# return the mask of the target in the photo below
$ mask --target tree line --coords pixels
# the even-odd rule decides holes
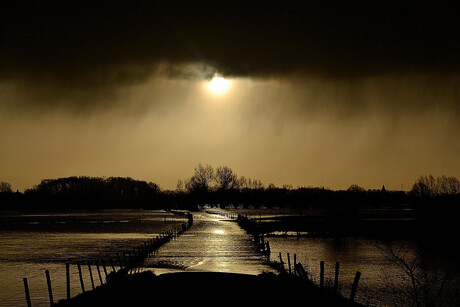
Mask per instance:
[[[161,195],[160,187],[154,183],[137,180],[127,177],[100,177],[74,176],[70,177],[53,179],[44,179],[37,185],[30,189],[25,190],[24,193],[13,193],[10,188],[0,194],[0,200],[2,200],[2,209],[13,209],[16,207],[27,209],[46,209],[50,208],[63,209],[71,208],[80,209],[133,208],[148,207],[154,208],[160,204],[159,200]]]
[[[432,175],[428,175],[419,177],[412,187],[411,193],[415,195],[424,197],[431,196],[453,195],[460,194],[460,181],[456,177],[452,177],[441,176],[436,178]]]
[[[176,190],[161,190],[156,183],[137,180],[127,177],[89,177],[85,176],[50,179],[44,179],[37,185],[23,193],[13,192],[9,183],[0,181],[0,209],[29,208],[141,208],[178,208],[195,209],[197,205],[211,204],[223,207],[231,205],[236,206],[242,205],[258,207],[262,206],[271,207],[340,207],[345,208],[361,206],[390,206],[395,207],[407,204],[424,204],[431,201],[454,202],[460,199],[460,181],[455,177],[435,177],[431,175],[418,177],[410,192],[398,191],[388,191],[384,186],[380,189],[367,190],[353,183],[347,190],[333,190],[323,187],[301,187],[293,188],[292,184],[278,187],[273,184],[264,185],[260,180],[237,175],[229,166],[220,166],[215,168],[210,165],[199,164],[188,179],[178,180]]]

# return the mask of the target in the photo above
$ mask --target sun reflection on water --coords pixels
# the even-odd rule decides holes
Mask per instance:
[[[212,232],[214,232],[214,234],[223,235],[225,235],[225,231],[222,229],[216,229]]]

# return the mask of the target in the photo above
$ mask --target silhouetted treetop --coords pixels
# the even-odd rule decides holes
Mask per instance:
[[[40,184],[36,185],[33,189],[26,190],[26,193],[34,193],[54,195],[65,195],[76,194],[80,195],[97,194],[130,195],[139,195],[149,193],[158,193],[160,190],[158,185],[154,183],[136,180],[128,177],[108,177],[110,178],[92,177],[81,176],[79,177],[72,177],[53,179],[43,179]]]
[[[11,193],[12,191],[11,184],[7,182],[1,181],[0,182],[0,193],[4,192]]]
[[[347,190],[349,192],[364,192],[365,190],[364,188],[356,184],[352,184]]]
[[[418,177],[412,188],[411,193],[416,196],[426,196],[451,195],[460,194],[460,181],[455,177],[451,177],[441,176],[436,178],[432,175]]]
[[[176,192],[185,192],[192,193],[201,192],[222,191],[252,189],[263,189],[263,183],[259,180],[243,177],[238,178],[237,174],[228,166],[220,166],[215,169],[210,165],[207,164],[204,166],[200,163],[194,170],[194,175],[185,181],[179,180],[176,187]]]
[[[215,178],[217,185],[217,189],[219,190],[223,190],[234,189],[239,187],[239,182],[236,174],[229,167],[225,166],[219,166],[221,167],[217,167],[216,171]]]
[[[193,176],[186,182],[185,187],[188,192],[198,191],[201,192],[207,192],[212,189],[215,179],[214,170],[212,166],[208,165],[204,166],[200,163],[194,170]]]

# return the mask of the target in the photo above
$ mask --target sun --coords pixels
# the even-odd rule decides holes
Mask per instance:
[[[229,90],[230,86],[230,81],[225,79],[221,76],[217,75],[215,75],[212,79],[207,85],[208,89],[213,93],[219,95],[226,93]]]

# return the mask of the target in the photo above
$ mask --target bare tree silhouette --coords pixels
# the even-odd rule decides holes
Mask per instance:
[[[217,189],[220,190],[225,190],[234,189],[239,187],[239,182],[237,176],[232,170],[232,169],[226,166],[221,166],[216,168],[216,177]]]
[[[392,281],[395,279],[393,274],[387,277],[387,287],[391,292],[399,294],[396,301],[394,302],[395,306],[415,306],[419,307],[434,306],[457,306],[460,302],[457,291],[460,284],[460,278],[458,268],[447,267],[445,263],[441,262],[437,259],[430,257],[419,251],[415,251],[411,249],[398,248],[390,242],[384,242],[376,246],[381,253],[401,270],[403,278],[401,284],[395,285]]]
[[[193,176],[186,182],[185,187],[188,192],[207,192],[211,190],[215,179],[214,175],[214,171],[213,167],[208,164],[204,166],[200,163],[194,170]]]

